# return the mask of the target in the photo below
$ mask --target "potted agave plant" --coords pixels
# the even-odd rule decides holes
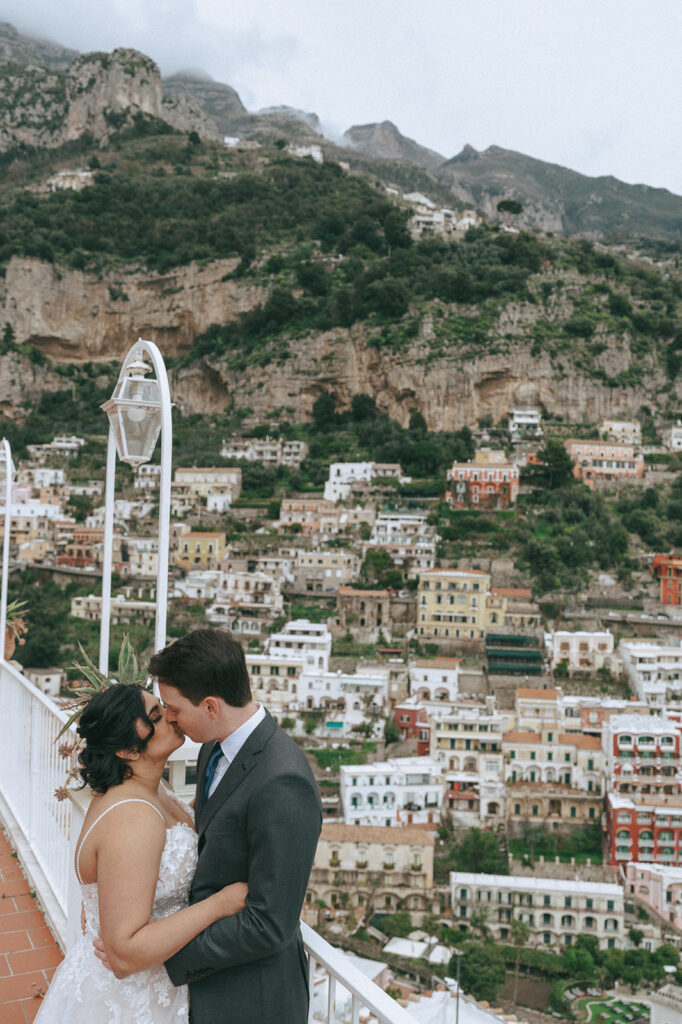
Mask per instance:
[[[74,663],[74,667],[78,670],[82,677],[70,683],[67,688],[75,695],[67,706],[71,714],[55,739],[60,740],[78,720],[85,706],[92,697],[114,683],[118,682],[143,687],[147,684],[147,675],[141,672],[136,655],[127,635],[123,639],[119,654],[117,671],[111,679],[99,670],[82,646],[79,644],[82,661]],[[77,756],[81,748],[81,739],[71,733],[66,740],[59,745],[59,754],[69,765],[64,783],[55,790],[55,797],[59,802],[68,797],[69,784],[79,776]]]
[[[4,653],[5,660],[9,661],[14,653],[16,646],[23,646],[25,643],[25,635],[28,630],[28,626],[24,616],[23,611],[27,603],[25,600],[20,601],[14,600],[7,605],[6,614],[5,642]]]

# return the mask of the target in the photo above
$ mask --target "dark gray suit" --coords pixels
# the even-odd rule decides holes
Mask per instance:
[[[299,920],[323,818],[318,788],[304,754],[267,714],[244,744],[208,801],[203,796],[206,766],[213,744],[202,746],[197,765],[196,825],[199,837],[199,858],[189,901],[195,903],[235,880],[249,883],[248,903],[243,911],[214,923],[165,964],[174,985],[189,984],[192,1023],[202,1024],[306,1024],[308,1012],[307,962],[300,933]]]

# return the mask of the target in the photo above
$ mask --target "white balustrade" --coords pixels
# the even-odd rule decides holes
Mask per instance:
[[[0,744],[0,812],[31,883],[39,894],[47,918],[61,943],[65,941],[67,918],[66,911],[70,878],[73,873],[70,849],[72,817],[70,800],[57,801],[53,793],[63,784],[70,764],[59,755],[56,737],[69,716],[57,708],[53,700],[46,696],[9,663],[0,659],[0,721],[2,725],[2,740]]]
[[[309,1024],[338,1024],[342,1021],[351,1024],[359,1024],[360,1009],[364,1008],[370,1012],[379,1024],[415,1024],[415,1019],[394,1000],[366,976],[340,951],[332,946],[311,928],[302,921],[301,926],[304,943],[309,959],[309,985],[311,994]],[[323,969],[322,978],[316,969],[318,965]]]
[[[55,740],[68,716],[9,663],[0,660],[0,720],[3,729],[0,747],[0,815],[61,947],[66,948],[77,933],[80,917],[80,893],[73,866],[75,846],[89,801],[88,791],[70,791],[70,799],[57,801],[53,792],[63,784],[69,765],[59,754]],[[301,922],[304,944],[308,954],[311,997],[310,1024],[337,1024],[342,1019],[358,1024],[361,1007],[369,1010],[379,1024],[416,1024],[413,1017],[309,926]],[[319,1005],[320,985],[324,990],[323,1005]]]

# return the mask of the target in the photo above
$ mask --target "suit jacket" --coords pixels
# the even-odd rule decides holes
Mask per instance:
[[[195,814],[199,843],[199,856],[189,901],[195,903],[234,881],[246,881],[250,887],[244,911],[217,921],[166,962],[166,969],[174,985],[190,984],[190,1018],[194,1024],[307,1024],[309,998],[307,968],[299,922],[322,821],[321,803],[318,788],[304,754],[267,714],[245,743],[208,800],[204,796],[205,769],[213,744],[204,744],[198,757]]]

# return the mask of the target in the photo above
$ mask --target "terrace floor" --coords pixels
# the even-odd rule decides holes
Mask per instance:
[[[62,954],[31,892],[18,860],[5,834],[0,829],[0,1019],[3,1024],[31,1024],[40,1007],[42,996],[46,991],[56,968],[62,959]]]

